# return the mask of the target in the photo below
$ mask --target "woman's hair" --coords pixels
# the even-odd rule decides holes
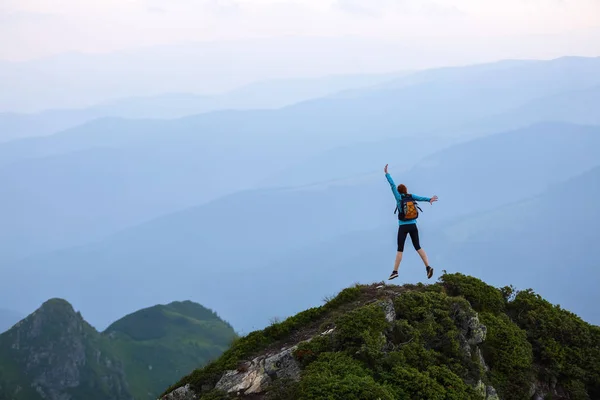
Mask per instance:
[[[399,184],[397,188],[399,193],[403,194],[407,194],[407,187],[403,184]]]

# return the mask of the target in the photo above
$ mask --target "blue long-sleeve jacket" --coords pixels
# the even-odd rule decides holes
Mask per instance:
[[[394,182],[390,174],[386,173],[387,180],[390,185],[398,206],[399,208],[402,196],[398,191],[397,186]],[[418,201],[427,202],[431,201],[431,197],[424,197],[413,194],[411,194],[414,200]],[[400,225],[416,223],[416,220],[403,221],[399,220],[398,221]]]

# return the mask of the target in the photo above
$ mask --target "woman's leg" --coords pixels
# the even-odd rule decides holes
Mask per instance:
[[[403,252],[402,251],[398,251],[396,255],[396,257],[394,267],[394,271],[398,271],[400,263],[401,263],[402,259]]]
[[[426,252],[422,249],[420,244],[418,228],[417,227],[415,223],[414,226],[410,231],[410,235],[413,246],[420,256],[422,260],[426,267],[429,267],[429,263],[428,258]]]
[[[404,247],[404,245],[408,232],[404,225],[400,225],[398,229],[397,240],[397,252],[394,265],[394,270],[390,276],[390,280],[396,277],[402,258]]]
[[[425,251],[422,248],[418,250],[418,254],[419,254],[422,260],[426,267],[429,267],[429,263],[427,255]]]

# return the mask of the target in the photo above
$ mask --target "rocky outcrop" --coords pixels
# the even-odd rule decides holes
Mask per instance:
[[[288,379],[294,381],[299,381],[300,377],[300,366],[294,357],[293,353],[299,345],[295,345],[289,348],[285,348],[274,354],[269,354],[257,357],[251,361],[243,364],[236,370],[227,371],[216,384],[216,389],[229,393],[241,394],[246,395],[260,393],[264,392],[273,380],[278,379]],[[322,334],[330,334],[334,330],[330,330]]]
[[[476,346],[484,342],[487,332],[486,326],[480,323],[478,314],[470,307],[464,307],[457,303],[453,305],[453,310],[454,318],[460,332],[460,336],[461,346],[466,356],[471,357],[473,349],[477,352]],[[482,356],[481,361],[483,361]]]
[[[465,307],[458,303],[453,304],[453,313],[455,322],[460,330],[459,338],[462,349],[466,357],[471,358],[474,354],[484,371],[488,371],[489,369],[486,363],[479,345],[485,341],[487,331],[487,327],[480,322],[478,314],[470,306]],[[480,380],[475,387],[478,393],[486,400],[501,400],[498,395],[494,387],[486,385]]]
[[[466,339],[470,345],[476,345],[481,343],[485,340],[486,336],[487,330],[486,326],[480,322],[477,313],[469,318],[467,324],[467,328]]]
[[[162,398],[164,400],[198,400],[199,396],[192,390],[189,384],[188,384],[173,391]]]
[[[486,400],[500,400],[500,399],[495,389],[491,386],[487,386],[486,389]]]
[[[293,355],[293,353],[297,346],[295,346],[289,349],[284,349],[279,353],[265,359],[265,371],[269,376],[281,379],[287,378],[296,381],[300,379],[300,367]]]
[[[386,300],[379,302],[382,307],[384,311],[387,322],[392,323],[395,319],[396,321],[396,312],[394,306],[394,304],[391,298],[387,298]]]
[[[244,366],[242,371],[234,370],[227,371],[217,383],[216,385],[216,389],[229,393],[234,393],[240,395],[256,394],[264,391],[270,382],[271,379],[265,370],[265,360],[263,357],[259,357]]]
[[[294,351],[298,348],[298,344],[259,356],[249,361],[241,363],[236,370],[229,370],[224,373],[215,385],[214,389],[228,393],[238,395],[250,395],[264,393],[269,386],[274,380],[281,379],[286,379],[292,381],[299,381],[301,371],[299,363],[294,356]],[[195,400],[199,398],[198,394],[194,392],[190,385],[186,385],[175,390],[167,395],[163,396],[161,400]],[[335,329],[329,329],[319,335],[329,335],[333,333]],[[310,338],[301,342],[307,342],[314,338]],[[209,391],[213,388],[205,388]]]

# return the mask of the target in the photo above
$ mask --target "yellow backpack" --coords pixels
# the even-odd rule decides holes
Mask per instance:
[[[402,221],[406,221],[413,220],[417,219],[419,215],[417,209],[422,211],[415,200],[412,197],[410,193],[405,195],[401,195],[402,198],[400,202],[400,207],[397,206],[394,212],[394,215],[398,210],[398,219]]]

